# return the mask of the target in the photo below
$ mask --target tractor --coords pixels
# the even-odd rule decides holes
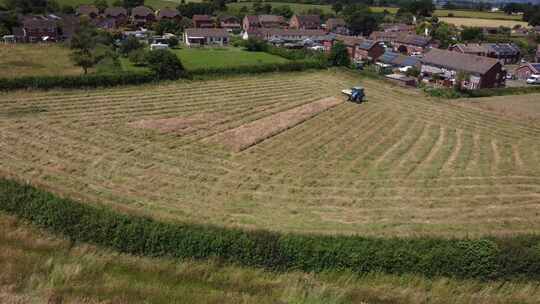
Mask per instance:
[[[359,86],[355,86],[357,87],[353,87],[350,89],[343,90],[342,93],[347,96],[348,96],[348,101],[350,101],[356,103],[361,103],[365,101],[365,97],[364,88]]]

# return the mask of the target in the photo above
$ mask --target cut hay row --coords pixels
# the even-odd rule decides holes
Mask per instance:
[[[89,202],[109,204],[120,210],[172,220],[240,227],[287,231],[381,235],[412,235],[421,234],[454,236],[535,232],[540,226],[534,215],[540,202],[539,130],[535,125],[474,108],[456,106],[424,97],[421,92],[401,88],[373,80],[361,80],[353,73],[330,72],[278,74],[201,82],[182,82],[163,85],[87,91],[58,91],[4,94],[0,95],[1,112],[21,110],[20,115],[3,116],[0,122],[0,174],[32,181],[60,194],[74,196]],[[357,83],[366,87],[369,101],[362,104],[342,103],[308,119],[292,115],[302,123],[283,122],[287,131],[274,124],[256,130],[249,128],[285,115]],[[235,153],[208,140],[239,128],[264,135],[265,141],[250,140],[250,149]],[[277,126],[280,132],[277,136],[272,130]]]

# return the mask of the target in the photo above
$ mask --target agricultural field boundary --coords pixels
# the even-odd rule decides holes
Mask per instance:
[[[242,151],[258,143],[274,136],[308,120],[318,114],[342,103],[342,99],[335,97],[329,97],[323,99],[263,118],[255,121],[221,133],[208,139],[208,140],[220,143],[236,152]]]
[[[214,258],[228,263],[265,268],[278,271],[297,270],[319,272],[329,270],[349,270],[357,273],[380,272],[395,274],[413,273],[432,277],[443,276],[489,280],[525,279],[540,280],[540,235],[528,235],[500,238],[460,239],[428,238],[371,238],[359,236],[326,236],[314,234],[285,234],[256,230],[244,230],[204,225],[160,222],[147,217],[118,213],[107,207],[96,207],[65,198],[61,198],[51,193],[17,181],[0,178],[0,210],[15,215],[36,225],[67,237],[74,242],[87,242],[111,248],[126,253],[154,257],[163,256],[183,259],[187,258],[200,259]]]

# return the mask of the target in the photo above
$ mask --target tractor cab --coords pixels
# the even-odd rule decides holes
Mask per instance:
[[[351,87],[353,88],[347,90],[343,90],[342,93],[348,96],[348,100],[356,103],[360,103],[364,101],[365,97],[364,88],[360,86],[355,86],[357,87]]]

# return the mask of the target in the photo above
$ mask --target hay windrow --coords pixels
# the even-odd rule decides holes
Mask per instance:
[[[329,97],[323,99],[272,115],[221,133],[209,139],[210,141],[220,143],[226,146],[236,152],[239,152],[295,126],[313,117],[322,112],[334,107],[343,102],[343,100],[335,97]]]

